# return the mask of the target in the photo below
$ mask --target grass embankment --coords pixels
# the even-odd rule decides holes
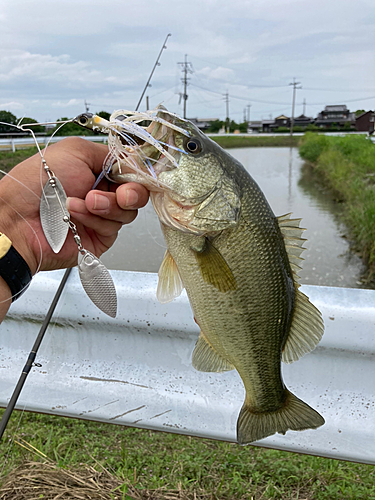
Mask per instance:
[[[17,150],[13,153],[12,151],[4,151],[0,152],[0,170],[5,172],[9,172],[11,168],[12,168],[19,163],[25,160],[37,152],[37,147]],[[0,178],[3,176],[0,174]]]
[[[335,198],[342,203],[344,221],[347,225],[355,242],[355,247],[368,265],[369,269],[368,281],[373,280],[375,276],[375,145],[364,136],[331,137],[313,134],[306,134],[302,140],[299,151],[301,157],[309,163],[325,185],[329,186],[333,191]]]
[[[302,137],[276,136],[269,136],[265,135],[260,137],[246,136],[240,136],[232,135],[230,136],[211,136],[210,138],[219,144],[219,145],[224,148],[259,147],[297,147],[301,138]]]
[[[24,414],[20,422],[20,413],[16,412],[10,422],[0,448],[0,473],[3,463],[7,460],[0,482],[0,499],[55,499],[46,487],[52,463],[64,469],[56,485],[60,484],[67,472],[81,478],[82,482],[71,480],[70,494],[60,498],[103,499],[197,499],[213,500],[268,499],[333,500],[337,499],[356,500],[374,498],[374,466],[364,465],[253,447],[241,447],[237,445],[195,438],[57,417],[32,414]],[[27,451],[18,444],[9,449],[9,441],[14,437],[17,442],[22,439],[47,455],[52,461],[40,471],[37,466],[27,465],[21,474],[15,470],[25,460],[41,460],[37,453]],[[106,474],[100,486],[102,496],[91,491],[91,495],[83,496],[84,488],[89,486],[93,471],[92,467],[100,473],[104,468],[112,474],[109,478]],[[15,496],[16,489],[20,490],[28,485],[31,491],[23,496]],[[12,483],[15,488],[12,494],[6,497],[5,487],[12,488]],[[117,492],[108,493],[117,487]]]

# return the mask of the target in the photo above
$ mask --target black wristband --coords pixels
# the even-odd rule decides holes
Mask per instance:
[[[23,258],[13,246],[10,240],[4,234],[0,233],[0,275],[8,285],[12,294],[12,303],[26,290],[32,279],[32,274],[28,265]]]

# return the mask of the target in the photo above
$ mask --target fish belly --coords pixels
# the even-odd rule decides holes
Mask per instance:
[[[243,381],[246,391],[246,398],[238,420],[237,432],[239,444],[246,444],[278,432],[284,433],[289,429],[299,430],[318,426],[316,415],[320,415],[285,389],[281,374],[281,350],[286,340],[292,319],[295,293],[294,283],[284,247],[274,218],[270,216],[262,225],[252,224],[242,217],[236,228],[223,231],[220,235],[211,239],[211,243],[221,255],[233,274],[236,284],[236,289],[223,292],[203,279],[195,249],[200,246],[199,237],[180,232],[164,226],[163,231],[169,251],[176,263],[196,320],[206,341],[218,354],[236,368]],[[294,415],[304,413],[309,414],[301,420]]]

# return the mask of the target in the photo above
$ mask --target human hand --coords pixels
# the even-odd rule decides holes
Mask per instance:
[[[118,186],[103,179],[96,190],[89,191],[102,170],[102,166],[109,149],[106,146],[90,142],[73,136],[49,147],[44,156],[48,165],[62,184],[68,197],[67,207],[80,235],[83,247],[99,257],[104,252],[113,244],[122,225],[132,222],[137,214],[137,209],[143,207],[148,202],[148,190],[135,182]],[[77,265],[78,249],[70,231],[64,245],[58,255],[53,252],[44,236],[39,217],[39,207],[42,190],[48,178],[41,165],[41,156],[37,154],[13,168],[9,176],[5,176],[0,182],[0,230],[12,241],[13,245],[27,262],[33,274],[38,270],[49,270],[70,267]]]

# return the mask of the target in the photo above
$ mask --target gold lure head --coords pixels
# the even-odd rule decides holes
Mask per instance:
[[[109,122],[103,118],[97,115],[90,113],[83,113],[75,117],[73,121],[84,128],[95,131],[106,133],[108,133]]]

